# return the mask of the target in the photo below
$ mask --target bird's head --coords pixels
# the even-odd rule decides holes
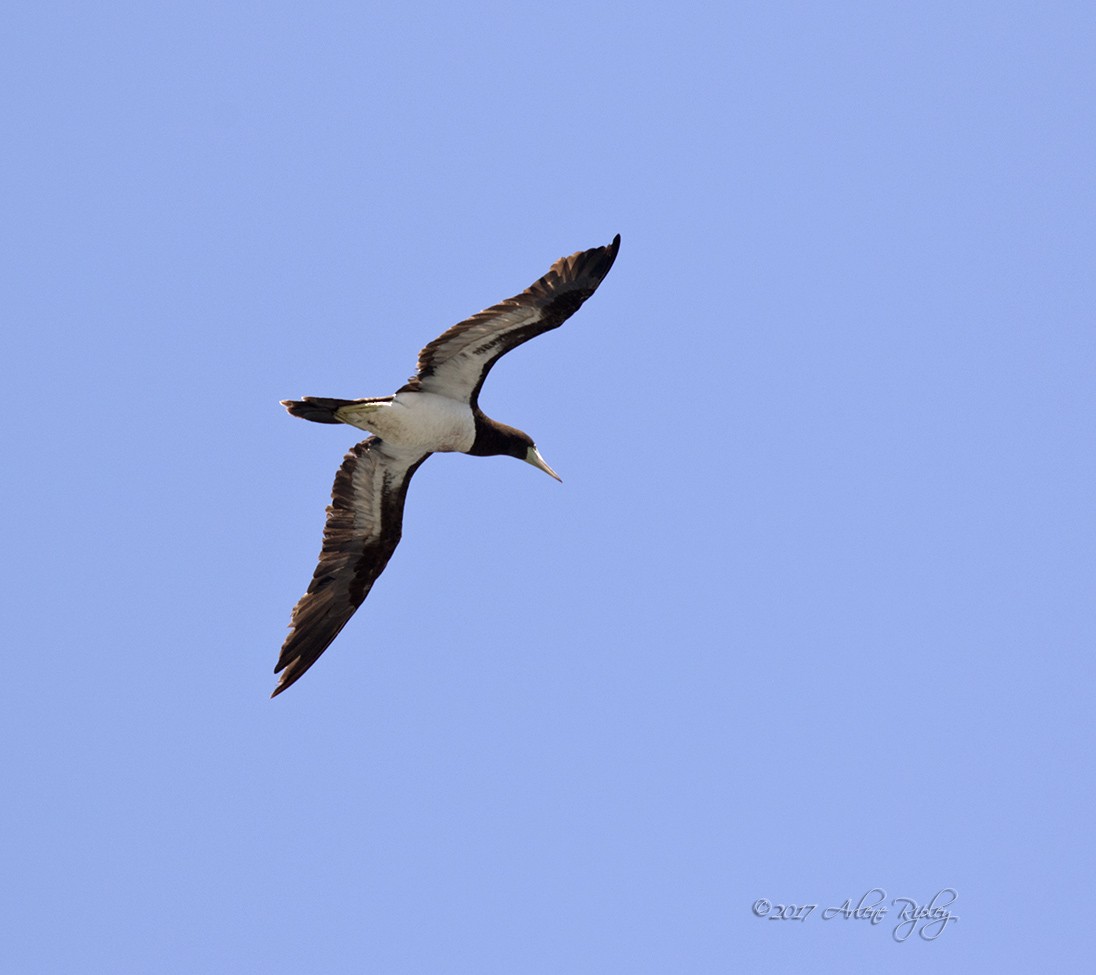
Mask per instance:
[[[563,481],[543,458],[531,437],[521,430],[484,418],[485,422],[480,425],[474,445],[468,452],[472,454],[485,455],[508,455],[523,461],[547,473],[558,481]]]
[[[543,471],[562,483],[562,478],[549,466],[540,453],[531,437],[519,430],[514,430],[511,438],[509,438],[507,453]]]
[[[562,479],[546,462],[539,452],[536,446],[531,441],[524,453],[519,455],[520,459],[545,472],[562,484]]]

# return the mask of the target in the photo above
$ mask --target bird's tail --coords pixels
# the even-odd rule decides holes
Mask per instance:
[[[280,401],[291,415],[315,422],[333,424],[342,423],[335,414],[339,408],[357,402],[356,400],[305,396],[299,401]]]

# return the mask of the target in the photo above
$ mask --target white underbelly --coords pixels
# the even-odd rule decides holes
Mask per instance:
[[[392,444],[437,452],[456,451],[463,452],[470,449],[475,439],[475,425],[470,405],[437,394],[421,392],[402,392],[390,400],[375,404],[358,404],[341,408],[337,414],[342,421],[373,433]]]

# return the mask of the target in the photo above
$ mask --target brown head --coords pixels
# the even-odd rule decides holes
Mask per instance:
[[[472,455],[483,456],[505,455],[514,457],[536,467],[561,482],[562,478],[544,461],[531,437],[522,431],[490,419],[477,411],[476,421],[476,437],[472,446],[467,452]]]

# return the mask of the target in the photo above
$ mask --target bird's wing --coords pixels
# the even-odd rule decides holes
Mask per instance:
[[[484,310],[453,326],[423,348],[419,355],[418,372],[400,391],[426,391],[468,401],[476,409],[480,389],[488,372],[497,359],[515,347],[542,333],[558,327],[593,294],[612,266],[618,252],[620,239],[618,234],[611,244],[579,252],[557,261],[545,275],[520,294]]]
[[[350,449],[336,475],[317,568],[307,591],[293,608],[289,634],[283,646],[274,673],[282,673],[272,698],[297,681],[328,647],[361,604],[387,564],[401,538],[404,503],[410,478],[430,453],[403,450],[373,436]]]

